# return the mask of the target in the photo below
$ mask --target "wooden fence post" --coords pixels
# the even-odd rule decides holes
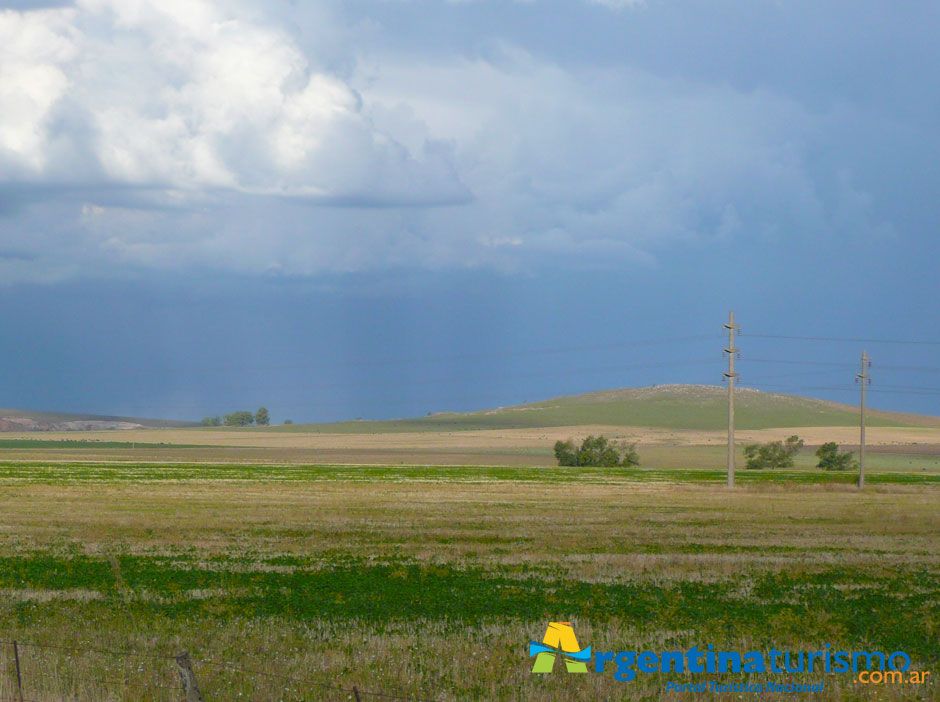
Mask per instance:
[[[15,640],[11,643],[13,644],[14,658],[16,674],[17,687],[19,702],[23,702],[22,680],[21,675],[21,671],[18,652],[18,645]]]
[[[353,685],[353,690],[355,697],[356,702],[361,702],[361,699],[357,686]]]
[[[203,702],[203,698],[198,686],[196,678],[188,652],[184,651],[175,657],[181,680],[184,696],[186,702]]]

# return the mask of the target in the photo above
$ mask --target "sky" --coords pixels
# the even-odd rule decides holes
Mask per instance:
[[[740,370],[743,385],[855,403],[860,352],[873,356],[871,405],[940,415],[939,199],[940,163],[940,6],[933,2],[757,0],[268,0],[0,0],[0,407],[192,419],[265,404],[275,420],[324,421],[472,410],[606,388],[682,382],[722,384],[722,326],[732,308],[742,328]]]

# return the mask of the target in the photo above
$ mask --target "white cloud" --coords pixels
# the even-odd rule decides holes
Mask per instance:
[[[70,82],[61,66],[75,56],[75,47],[70,35],[68,20],[71,13],[67,11],[48,11],[24,13],[8,10],[0,12],[0,174],[7,171],[20,175],[37,175],[48,167],[47,143],[50,137],[50,113],[54,105],[64,96]]]
[[[351,40],[340,63],[354,67],[339,77],[322,53],[246,6],[203,0],[79,0],[74,7],[0,13],[0,273],[5,281],[152,269],[234,271],[252,274],[308,275],[399,266],[430,268],[481,266],[515,269],[548,261],[652,265],[668,246],[708,246],[741,236],[817,236],[840,232],[885,231],[872,199],[841,166],[828,184],[817,146],[839,123],[775,92],[686,79],[631,67],[566,64],[507,45],[487,47],[487,59],[364,48]],[[323,11],[312,38],[328,44],[344,31]]]
[[[37,182],[59,183],[74,175],[77,168],[107,183],[181,191],[222,188],[247,193],[330,200],[347,198],[368,203],[453,201],[466,195],[437,150],[411,153],[375,129],[361,113],[358,95],[340,80],[312,66],[287,34],[232,8],[203,0],[80,0],[75,8],[0,13],[0,65],[3,71],[0,92],[0,143],[4,148],[0,179],[29,178]]]

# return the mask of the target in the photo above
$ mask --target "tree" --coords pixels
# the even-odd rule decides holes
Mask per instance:
[[[560,466],[577,466],[577,453],[572,440],[565,441],[557,440],[554,446],[554,454]]]
[[[221,418],[217,416],[212,417],[207,417],[203,418],[201,422],[203,426],[220,426],[222,422]]]
[[[603,436],[594,437],[593,435],[587,437],[582,443],[577,455],[577,461],[579,466],[589,466],[612,467],[620,464],[620,457],[618,452],[614,446]]]
[[[285,419],[284,424],[287,425],[291,425],[293,424],[293,420],[291,419]]]
[[[826,470],[835,471],[841,471],[855,468],[858,464],[853,461],[853,452],[840,453],[837,442],[828,442],[821,445],[816,452],[816,456],[820,459],[816,467]]]
[[[561,466],[588,466],[601,467],[632,466],[639,465],[639,456],[635,449],[636,445],[609,441],[606,437],[592,435],[583,440],[580,447],[576,449],[573,441],[557,441],[554,446],[554,452],[556,459]]]
[[[248,411],[239,411],[224,415],[223,421],[226,426],[247,426],[253,424],[255,420],[254,415]]]
[[[621,465],[627,467],[640,465],[639,453],[636,450],[636,442],[631,444],[621,443],[620,448],[622,455]]]
[[[255,415],[255,423],[260,426],[266,426],[270,424],[270,416],[267,408],[261,406],[257,411]]]
[[[798,436],[794,435],[787,438],[785,442],[773,441],[762,445],[758,444],[750,444],[745,446],[744,453],[747,460],[746,468],[751,470],[762,469],[785,468],[794,466],[794,457],[805,444]]]

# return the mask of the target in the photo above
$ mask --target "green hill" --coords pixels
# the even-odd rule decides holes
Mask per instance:
[[[628,388],[555,398],[541,402],[468,413],[442,413],[420,418],[379,421],[352,421],[324,424],[303,424],[273,427],[262,430],[338,433],[379,433],[419,431],[452,431],[586,425],[644,426],[677,429],[718,430],[727,426],[727,391],[725,387],[698,385],[664,385],[639,388]],[[812,426],[849,426],[858,423],[858,409],[853,406],[815,399],[743,388],[736,391],[736,426],[741,429]],[[868,424],[875,426],[940,426],[940,418],[871,410]]]

